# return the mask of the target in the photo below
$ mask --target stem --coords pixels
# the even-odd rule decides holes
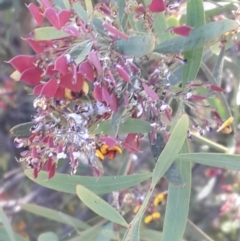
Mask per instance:
[[[224,153],[228,153],[229,151],[229,149],[224,146],[223,146],[208,139],[202,136],[201,136],[194,132],[191,132],[193,139],[201,143],[206,144],[212,148],[216,150]]]

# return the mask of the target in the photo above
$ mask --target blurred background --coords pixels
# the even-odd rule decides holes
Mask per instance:
[[[30,55],[34,53],[23,39],[36,26],[28,10],[25,5],[34,1],[20,0],[0,0],[0,204],[11,221],[15,231],[30,240],[36,240],[40,233],[52,230],[63,240],[73,231],[67,226],[34,215],[21,210],[18,205],[22,203],[34,203],[46,207],[61,211],[83,220],[87,220],[94,215],[81,205],[77,197],[68,194],[58,193],[40,186],[27,179],[24,174],[25,163],[20,163],[15,160],[19,155],[19,149],[15,148],[13,138],[9,133],[10,128],[18,124],[30,121],[34,111],[32,104],[34,98],[31,94],[31,87],[14,81],[9,77],[13,71],[12,67],[5,62],[20,54]],[[240,199],[239,174],[218,169],[210,168],[195,164],[193,171],[192,193],[189,218],[200,228],[215,240],[224,241],[235,241],[240,240]],[[222,85],[226,91],[227,99],[235,118],[235,123],[239,124],[239,107],[236,103],[239,82],[240,70],[239,52],[234,45],[225,53]],[[232,10],[237,10],[232,2],[212,1],[205,2],[208,7],[206,13],[207,21],[213,21],[217,15],[221,14],[231,18]],[[232,149],[236,153],[240,153],[239,134],[235,133],[228,135],[212,133],[203,137]],[[136,159],[136,168],[152,170],[154,162],[149,159],[150,150],[147,140],[142,145],[142,151]],[[209,145],[200,137],[193,137],[191,144],[192,151],[209,151],[218,152],[214,146]],[[122,157],[118,157],[114,162],[104,164],[107,175],[115,175]],[[188,224],[185,239],[191,241],[201,240]],[[210,54],[205,62],[211,70],[219,56]],[[161,230],[162,220],[150,225],[150,228]],[[166,181],[164,180],[158,186],[160,192],[167,189]],[[198,79],[205,81],[204,71],[199,72]],[[61,170],[67,174],[68,170],[63,165]],[[84,168],[80,172],[88,172]]]

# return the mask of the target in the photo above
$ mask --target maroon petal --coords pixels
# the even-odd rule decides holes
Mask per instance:
[[[51,169],[53,162],[52,158],[48,158],[46,162],[45,161],[46,169],[47,172]]]
[[[97,70],[98,74],[101,75],[103,74],[103,70],[98,56],[97,53],[98,52],[92,51],[90,53],[89,51],[88,58],[89,60],[94,66]]]
[[[71,15],[71,11],[67,10],[62,10],[58,15],[59,20],[60,28],[62,27],[68,22]]]
[[[210,89],[214,91],[221,92],[225,91],[224,90],[224,89],[216,85],[210,85]]]
[[[39,172],[37,167],[34,167],[33,170],[33,176],[35,180],[38,176],[38,172]]]
[[[38,155],[36,147],[34,146],[31,151],[32,158],[38,158]]]
[[[40,84],[36,86],[35,86],[33,90],[33,94],[36,95],[40,95],[41,92],[44,85],[45,84]]]
[[[119,37],[119,38],[124,39],[128,39],[128,35],[127,35],[116,28],[110,24],[109,23],[105,23],[104,22],[103,27],[107,30],[112,34]]]
[[[40,1],[45,8],[51,8],[53,6],[51,0],[40,0]]]
[[[170,109],[167,108],[165,111],[165,114],[168,120],[171,122],[172,117],[171,119],[171,113]]]
[[[50,170],[48,172],[48,179],[50,179],[55,175],[56,167],[56,162],[53,162],[51,168],[50,166]]]
[[[137,134],[133,133],[129,133],[131,134],[128,134],[125,140],[122,144],[122,146],[123,146],[127,149],[132,152],[134,152],[138,151],[139,144],[137,140]]]
[[[31,85],[35,85],[39,83],[41,81],[42,77],[43,76],[41,76],[43,72],[40,68],[36,67],[32,67],[32,68],[27,69],[21,74],[20,79],[22,81]]]
[[[60,86],[58,86],[58,88],[55,94],[54,98],[57,99],[63,99],[65,96],[65,89]]]
[[[92,165],[93,175],[97,177],[101,177],[102,175],[102,174],[100,170],[93,166]]]
[[[192,29],[190,26],[177,26],[179,27],[174,27],[172,30],[175,34],[183,36],[189,36],[190,33]]]
[[[112,83],[115,88],[116,86],[116,82],[114,78],[114,77],[109,69],[107,71],[108,77],[111,81],[111,83]]]
[[[145,91],[150,98],[152,98],[153,101],[158,100],[158,96],[156,92],[154,91],[148,86],[144,83],[142,85]]]
[[[79,65],[78,70],[78,72],[82,74],[86,79],[92,82],[93,82],[95,78],[94,75],[94,70],[90,63],[88,61],[84,61],[86,62],[83,62]]]
[[[27,7],[35,20],[39,26],[41,26],[43,22],[43,16],[40,8],[35,5],[34,3],[30,3]]]
[[[101,141],[102,141],[108,145],[110,149],[111,148],[114,147],[116,144],[116,140],[114,138],[107,136],[102,136],[104,137],[100,137]]]
[[[109,106],[110,107],[112,111],[117,112],[118,108],[118,101],[116,96],[115,93],[112,93],[110,97],[110,101]]]
[[[97,101],[102,102],[104,100],[102,92],[102,88],[98,85],[94,85],[94,89],[93,93],[94,97]]]
[[[36,58],[35,56],[27,55],[19,55],[13,58],[9,61],[6,63],[9,63],[17,70],[21,73],[28,69],[35,66],[34,65],[34,64],[36,60]]]
[[[80,36],[81,33],[80,32],[78,26],[77,26],[74,24],[68,24],[62,28],[62,30],[72,36],[76,37]]]
[[[73,77],[73,73],[69,73],[65,75],[61,78],[60,84],[62,87],[70,89],[72,91],[76,92],[80,92],[82,89],[84,80],[83,76],[79,73],[77,73],[77,78],[74,84]]]
[[[205,96],[197,95],[192,95],[190,98],[190,100],[195,101],[199,101],[204,100],[208,97]]]
[[[149,6],[149,10],[152,12],[163,12],[166,8],[164,0],[152,0]]]
[[[52,136],[49,136],[48,140],[48,144],[49,148],[55,147],[54,146],[54,141]]]
[[[40,95],[48,97],[54,97],[56,93],[58,86],[57,79],[55,79],[54,77],[52,78],[45,84],[44,85],[40,94]]]
[[[60,73],[64,75],[68,73],[68,67],[67,58],[63,55],[60,56],[55,60],[54,65],[54,70],[58,70]]]
[[[62,29],[61,28],[59,21],[59,20],[56,10],[55,10],[52,8],[47,8],[45,12],[44,11],[44,15],[54,27],[58,30]]]
[[[72,63],[71,65],[71,69],[73,76],[74,81],[76,78],[77,80],[77,67],[75,63]]]
[[[47,48],[52,47],[53,47],[53,43],[52,41],[42,40],[44,41],[39,41],[29,38],[27,38],[23,39],[27,42],[36,53],[40,53],[44,52]]]
[[[102,94],[103,98],[107,104],[108,106],[111,102],[111,96],[107,89],[104,87],[102,89]]]
[[[52,77],[53,75],[59,73],[54,69],[54,65],[48,65],[46,71],[46,75],[49,75],[47,76]]]
[[[130,81],[130,77],[129,73],[127,73],[124,69],[124,68],[119,65],[118,66],[117,64],[116,69],[120,77],[124,80],[129,83]]]

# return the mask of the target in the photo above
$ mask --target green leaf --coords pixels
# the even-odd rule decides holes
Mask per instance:
[[[88,21],[88,18],[86,10],[84,9],[80,3],[81,2],[74,2],[72,6],[73,10],[79,15],[79,18],[80,16],[82,20],[87,21]]]
[[[77,65],[84,61],[86,57],[91,50],[92,48],[93,42],[89,42],[85,47],[80,53],[74,60],[74,61],[76,64]]]
[[[53,0],[53,1],[56,6],[57,7],[61,9],[66,9],[66,7],[63,1],[64,0]]]
[[[125,29],[127,18],[127,14],[125,12],[126,3],[125,0],[117,0],[118,14],[119,21],[123,30]]]
[[[81,221],[63,213],[59,211],[58,211],[43,207],[33,204],[22,204],[20,205],[23,210],[30,212],[39,216],[44,217],[48,219],[53,220],[57,222],[63,223],[67,225],[72,226],[76,229],[86,230],[90,226]]]
[[[213,76],[216,80],[217,85],[220,86],[221,86],[222,79],[222,75],[224,63],[225,50],[225,46],[224,45],[221,49],[214,66],[213,71]]]
[[[140,227],[142,216],[141,214],[141,218],[135,219],[133,221],[130,225],[131,225],[130,227],[125,234],[122,240],[123,241],[129,241],[127,240],[135,241],[139,241],[140,239]]]
[[[28,122],[26,123],[20,124],[16,126],[15,126],[11,129],[10,130],[10,134],[15,137],[28,137],[32,134],[30,130],[30,128],[34,126],[36,124],[32,122]]]
[[[7,232],[5,227],[0,226],[0,240],[2,241],[9,240],[9,236]],[[15,233],[14,234],[15,240],[18,241],[29,241],[29,239],[25,238],[24,238],[21,236]]]
[[[182,179],[179,171],[175,163],[172,163],[168,170],[166,172],[164,176],[168,181],[176,185],[183,186],[184,183]],[[162,134],[161,133],[157,133],[157,135],[154,141],[151,145],[150,147],[153,155],[154,160],[157,161],[159,156],[164,148],[165,146],[165,140]],[[150,139],[150,134],[149,137]]]
[[[168,28],[169,27],[175,27],[179,26],[179,20],[175,17],[172,16],[168,17],[166,21],[167,21]]]
[[[5,230],[6,230],[8,236],[8,240],[15,241],[16,241],[15,236],[10,223],[8,219],[1,206],[0,207],[0,221],[3,225]]]
[[[142,229],[140,233],[141,237],[141,240],[144,241],[151,241],[156,240],[161,241],[162,239],[162,234],[161,232],[150,229],[143,229],[143,231]]]
[[[178,37],[170,39],[156,46],[155,51],[154,49],[155,52],[164,53],[179,53],[189,51],[194,49],[203,47],[204,45],[208,45],[213,43],[216,42],[221,35],[229,31],[236,29],[238,26],[237,22],[233,20],[227,19],[219,21],[209,23],[202,26],[196,27],[193,29],[188,37]]]
[[[185,140],[187,135],[187,131],[189,127],[189,120],[187,115],[183,114],[178,121],[175,126],[165,147],[161,153],[158,159],[154,169],[153,172],[152,183],[154,187],[160,179],[165,173],[169,168],[175,159],[177,155],[180,151]]]
[[[190,161],[179,161],[178,163],[180,168],[181,176],[183,177],[186,184],[184,187],[178,187],[170,183],[169,185],[167,203],[166,212],[164,220],[163,233],[162,241],[174,240],[175,241],[181,241],[186,227],[187,220],[189,208],[191,188],[191,165]],[[182,148],[182,152],[189,152],[187,142],[186,140]]]
[[[87,12],[89,16],[93,13],[93,7],[92,0],[85,0],[85,4]]]
[[[148,133],[151,131],[151,127],[149,123],[149,122],[140,119],[130,118],[124,118],[126,119],[122,119],[119,125],[118,134],[140,133]],[[93,134],[110,134],[111,126],[111,121],[107,120],[91,126],[89,131]]]
[[[184,87],[186,83],[191,80],[194,80],[199,70],[203,54],[203,47],[201,48],[192,50],[184,53],[184,58],[187,59],[187,63],[188,64],[183,67],[183,75],[182,84]],[[205,18],[203,5],[203,1],[201,0],[195,0],[194,2],[192,1],[188,1],[187,4],[187,22],[186,24],[193,27],[197,27],[202,25],[205,24]]]
[[[115,231],[115,225],[111,222],[106,223],[103,227],[102,230],[99,234],[97,238],[97,241],[121,241],[120,239],[118,230]]]
[[[171,35],[169,31],[167,31],[168,27],[165,14],[163,13],[157,13],[159,14],[155,14],[154,21],[154,26],[153,24],[154,32],[157,37],[156,42],[159,43],[163,42],[171,38]]]
[[[57,30],[56,28],[52,27],[42,27],[40,28],[36,28],[33,32],[33,38],[36,40],[50,40],[57,39],[70,36],[69,34],[61,30]]]
[[[59,240],[56,234],[52,232],[47,232],[42,234],[38,237],[38,241],[51,241],[49,240],[54,241],[59,241]]]
[[[81,185],[77,185],[76,190],[76,192],[81,201],[90,209],[94,212],[108,220],[126,227],[128,226],[127,222],[124,219],[116,210],[105,201],[98,196],[94,193],[89,190],[83,186]]]
[[[111,176],[96,178],[98,177],[76,176],[78,175],[72,176],[66,174],[62,174],[56,173],[53,178],[47,181],[47,172],[42,172],[44,171],[39,172],[38,178],[35,180],[32,174],[32,170],[25,170],[25,175],[32,180],[37,183],[45,187],[50,188],[55,190],[72,194],[76,194],[76,185],[79,184],[84,185],[84,186],[97,194],[102,194],[109,193],[114,191],[121,190],[134,186],[148,179],[152,176],[152,173],[123,176]]]
[[[178,160],[189,161],[200,164],[210,166],[222,168],[230,170],[235,170],[240,171],[240,155],[233,155],[217,153],[192,153],[188,154],[179,154],[177,157]]]
[[[146,55],[150,53],[154,50],[155,46],[155,38],[153,35],[147,34],[149,35],[135,36],[129,37],[128,39],[124,39],[118,40],[114,43],[113,48],[114,46],[115,50],[125,55],[132,56],[141,56]]]
[[[117,112],[112,114],[112,119],[111,117],[110,124],[109,133],[111,137],[116,138],[116,136],[117,136],[119,132],[119,128],[121,124],[122,118],[123,113],[125,109],[121,104],[118,108]]]
[[[98,32],[102,34],[106,34],[103,26],[103,22],[99,19],[95,17],[94,17],[92,21],[92,23],[97,31]]]
[[[107,221],[103,221],[86,230],[82,232],[81,233],[80,235],[73,238],[67,241],[89,241],[87,240],[91,241],[96,240],[97,237],[101,231],[103,227],[101,226]]]
[[[183,187],[185,184],[182,178],[178,167],[174,161],[166,172],[164,176],[170,183],[175,185],[179,187]]]

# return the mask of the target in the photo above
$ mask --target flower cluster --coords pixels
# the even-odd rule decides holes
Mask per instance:
[[[224,91],[220,87],[206,83],[187,83],[185,90],[172,86],[167,82],[169,71],[169,66],[175,62],[182,64],[187,62],[179,55],[171,55],[149,54],[145,51],[141,54],[131,55],[121,49],[121,41],[127,41],[137,36],[133,25],[139,25],[141,29],[146,30],[154,36],[153,24],[155,12],[171,11],[179,6],[165,6],[164,1],[153,0],[149,6],[145,6],[134,1],[127,1],[124,14],[133,14],[134,24],[127,24],[124,30],[120,21],[117,6],[105,3],[97,4],[91,14],[96,17],[89,16],[79,3],[69,0],[66,9],[61,9],[49,0],[39,0],[39,6],[32,3],[27,6],[38,25],[42,27],[34,30],[25,40],[35,52],[33,56],[23,55],[17,56],[8,62],[17,70],[11,75],[14,78],[34,86],[33,94],[38,96],[34,103],[36,114],[33,118],[33,124],[30,137],[15,138],[16,146],[29,148],[22,152],[19,161],[26,161],[29,167],[33,168],[35,178],[42,167],[47,170],[50,178],[54,175],[59,159],[66,158],[70,160],[71,171],[72,175],[76,172],[79,161],[92,166],[95,174],[99,175],[103,172],[101,162],[106,156],[114,158],[117,153],[122,153],[122,148],[126,148],[130,151],[137,151],[142,134],[129,132],[124,135],[107,133],[94,134],[93,126],[109,119],[115,115],[119,115],[121,119],[128,118],[142,119],[148,122],[151,128],[151,142],[158,131],[165,131],[168,124],[172,117],[172,109],[169,103],[169,99],[176,98],[191,107],[192,101],[202,101],[215,92]],[[191,30],[190,26],[179,26],[168,29],[173,34],[188,36]],[[206,87],[209,94],[205,96],[199,95],[196,90],[200,87]],[[199,126],[210,128],[205,118]],[[52,26],[48,27],[43,27],[48,21]],[[155,37],[147,36],[151,39],[154,43]],[[192,121],[196,124],[193,116]]]

